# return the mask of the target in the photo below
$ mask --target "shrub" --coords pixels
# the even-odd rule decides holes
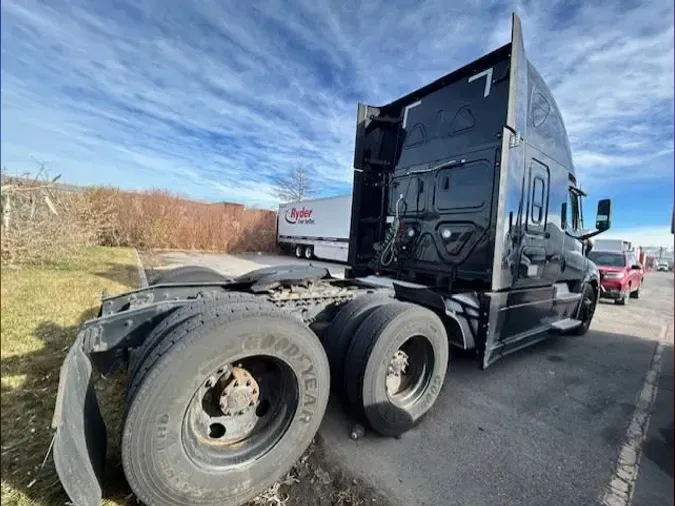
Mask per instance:
[[[246,208],[238,204],[198,202],[163,191],[127,192],[110,187],[71,189],[56,185],[45,185],[29,180],[3,177],[2,193],[4,214],[2,228],[2,263],[44,263],[53,262],[91,244],[137,247],[143,249],[185,249],[236,253],[250,251],[274,252],[276,231],[276,212]]]

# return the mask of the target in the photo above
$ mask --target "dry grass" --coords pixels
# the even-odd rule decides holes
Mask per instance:
[[[137,284],[134,250],[126,249],[94,247],[86,249],[79,255],[48,267],[3,268],[1,272],[1,411],[2,505],[63,504],[68,500],[58,480],[52,459],[48,458],[43,465],[52,437],[50,426],[58,383],[59,369],[82,321],[95,315],[102,289],[111,293],[127,290]],[[129,492],[118,465],[109,469],[111,485],[105,495],[113,498],[108,504],[125,504],[124,498]],[[121,406],[112,398],[120,396],[120,377],[105,383],[99,391],[102,406]],[[119,414],[115,409],[105,414],[110,422],[109,429],[119,424]],[[111,449],[113,463],[115,459],[114,431],[111,430]]]
[[[254,251],[271,252],[275,250],[276,230],[276,212],[247,208],[237,204],[197,202],[162,191],[126,192],[113,188],[90,188],[67,192],[62,186],[48,184],[44,185],[34,180],[3,177],[3,210],[6,202],[12,200],[2,224],[2,263],[43,265],[55,263],[90,245],[137,247],[143,249],[177,249],[237,253]]]
[[[59,369],[82,321],[96,316],[100,292],[117,293],[137,286],[137,272],[133,249],[92,247],[65,261],[45,266],[3,267],[1,273],[1,332],[0,342],[1,398],[1,468],[2,474],[1,499],[3,505],[22,506],[64,505],[68,499],[60,484],[51,458],[47,458],[53,433],[50,426],[59,378]],[[329,506],[386,505],[389,501],[344,474],[324,457],[321,444],[313,444],[285,478],[254,499],[250,506]],[[104,486],[105,505],[138,504],[124,479],[119,452],[119,435],[122,421],[124,373],[120,372],[112,378],[99,383],[96,389],[108,430],[108,456]]]
[[[126,192],[110,188],[101,188],[86,191],[92,206],[107,225],[100,238],[101,243],[106,245],[131,246],[146,249],[180,249],[227,252],[232,253],[254,251],[271,251],[275,249],[276,227],[276,213],[267,210],[249,209],[239,205],[223,203],[207,203],[194,201],[162,191]]]
[[[103,225],[98,214],[94,213],[87,194],[58,191],[51,184],[43,185],[36,181],[15,180],[8,183],[3,179],[2,193],[3,211],[1,254],[3,264],[34,264],[41,265],[57,262],[96,242],[99,235],[98,229]]]

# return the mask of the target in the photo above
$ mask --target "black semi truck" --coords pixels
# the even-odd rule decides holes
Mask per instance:
[[[197,266],[167,272],[143,288],[103,299],[97,318],[84,322],[62,366],[53,423],[55,430],[54,459],[61,482],[75,505],[97,505],[101,500],[107,436],[93,385],[93,368],[105,377],[121,366],[129,368],[121,445],[122,465],[130,486],[140,500],[149,505],[237,505],[246,502],[284,475],[312,442],[324,414],[331,388],[350,413],[380,435],[396,436],[410,429],[434,404],[445,380],[450,346],[473,351],[483,369],[504,355],[556,333],[586,333],[598,300],[598,270],[586,257],[591,237],[610,227],[610,201],[600,200],[594,232],[584,232],[580,190],[562,117],[548,87],[525,56],[520,21],[513,15],[512,42],[410,94],[382,107],[358,106],[348,270],[344,279],[333,279],[325,269],[309,266],[263,268],[233,279]]]

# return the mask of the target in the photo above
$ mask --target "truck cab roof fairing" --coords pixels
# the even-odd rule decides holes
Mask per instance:
[[[561,164],[574,176],[575,171],[566,130],[562,116],[551,91],[532,63],[526,58],[521,24],[519,16],[512,14],[511,67],[507,127],[518,134],[525,142],[537,148]]]

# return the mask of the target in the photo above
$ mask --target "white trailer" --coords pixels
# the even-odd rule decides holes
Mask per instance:
[[[594,241],[594,250],[611,251],[615,251],[619,252],[632,250],[632,242],[620,239],[598,239]]]
[[[310,259],[314,257],[322,259],[347,262],[348,254],[352,199],[351,195],[340,196],[300,201],[280,205],[277,222],[277,244],[291,249],[296,257]]]

